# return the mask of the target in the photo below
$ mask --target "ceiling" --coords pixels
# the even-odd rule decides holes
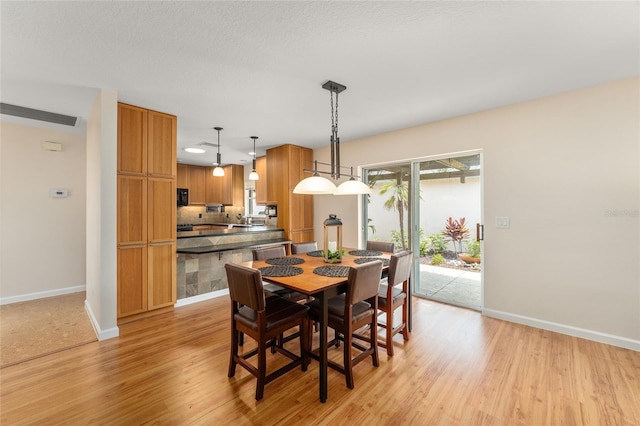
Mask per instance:
[[[518,2],[514,1],[368,2],[182,2],[4,2],[0,3],[1,33],[1,102],[81,117],[81,125],[70,130],[84,132],[88,114],[99,88],[117,91],[119,101],[178,115],[178,159],[191,164],[209,164],[215,161],[215,148],[208,148],[204,155],[188,154],[183,149],[204,142],[217,143],[214,126],[224,127],[220,137],[223,163],[241,163],[251,160],[252,135],[257,135],[257,155],[263,155],[268,147],[289,143],[315,148],[328,144],[330,132],[330,93],[320,86],[329,79],[348,87],[339,97],[339,132],[342,142],[484,110],[640,74],[640,3],[636,1],[614,2]],[[2,115],[2,121],[21,122],[15,118]]]

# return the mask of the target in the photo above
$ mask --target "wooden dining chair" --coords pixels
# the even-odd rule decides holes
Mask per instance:
[[[294,254],[304,254],[309,252],[318,250],[316,241],[309,241],[311,242],[292,243],[291,246],[291,253]]]
[[[264,290],[267,292],[267,296],[274,295],[296,301],[302,301],[307,299],[307,296],[301,293],[293,291],[278,285],[269,283],[263,283]],[[253,260],[266,260],[274,258],[285,257],[286,253],[285,246],[280,246],[258,249],[253,249],[252,252]]]
[[[228,374],[230,378],[235,376],[236,365],[240,365],[257,378],[255,400],[263,399],[265,385],[299,365],[305,372],[308,364],[305,350],[308,345],[306,341],[308,334],[306,330],[308,323],[307,315],[308,309],[305,305],[300,304],[278,297],[266,298],[263,289],[261,272],[258,270],[230,263],[225,265],[226,273],[229,285],[229,293],[231,301],[231,350]],[[300,356],[276,344],[276,338],[284,332],[295,327],[300,327]],[[276,351],[291,359],[289,363],[268,374],[266,366],[267,348],[275,345]],[[245,334],[257,341],[258,347],[244,354],[239,354],[239,333]],[[247,360],[256,354],[258,358],[257,367]]]
[[[385,322],[378,322],[378,326],[384,327],[386,330],[384,342],[378,341],[379,346],[386,348],[387,356],[394,356],[393,337],[401,331],[404,341],[409,341],[408,318],[408,288],[412,265],[413,253],[410,251],[401,251],[391,256],[388,271],[388,276],[385,284],[380,285],[378,296],[378,303],[379,315],[385,315]],[[397,308],[402,308],[402,319],[400,324],[394,326],[394,313]]]
[[[348,277],[346,293],[328,300],[328,326],[336,331],[336,338],[343,340],[343,366],[329,359],[328,365],[333,369],[345,375],[346,384],[349,389],[354,389],[353,367],[364,359],[371,356],[374,367],[379,367],[377,336],[377,325],[378,291],[382,266],[382,261],[375,261],[358,265],[350,268]],[[309,316],[309,321],[320,322],[320,306],[318,301],[314,300],[306,305],[310,307]],[[307,340],[311,357],[319,359],[318,352],[311,349],[311,327],[307,326],[307,331],[310,336]],[[369,327],[369,336],[358,334],[357,331],[365,326]],[[353,358],[352,352],[353,347],[361,352]],[[367,342],[367,346],[363,345],[360,341]],[[334,342],[329,342],[329,346]]]
[[[395,246],[393,242],[373,241],[367,241],[366,248],[368,250],[373,250],[392,253],[394,252]]]

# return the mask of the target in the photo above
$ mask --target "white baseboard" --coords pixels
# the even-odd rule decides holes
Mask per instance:
[[[481,313],[486,316],[507,321],[530,326],[559,333],[620,347],[640,352],[640,341],[623,337],[595,331],[537,319],[533,318],[484,308]]]
[[[93,327],[95,331],[99,341],[100,341],[120,336],[119,335],[119,329],[117,326],[110,329],[105,330],[101,330],[99,323],[96,318],[92,310],[90,305],[86,299],[84,305],[85,306],[85,310],[89,316]]]
[[[77,286],[45,291],[15,296],[0,298],[0,305],[2,305],[26,301],[33,300],[55,296],[86,291],[86,285],[80,285],[82,286]]]
[[[182,299],[178,299],[175,305],[176,309],[178,307],[184,306],[203,301],[208,300],[222,296],[229,295],[229,289],[223,289],[203,294]]]

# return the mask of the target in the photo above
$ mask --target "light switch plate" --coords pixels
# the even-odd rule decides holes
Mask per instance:
[[[508,217],[496,217],[495,220],[495,224],[496,228],[506,229],[510,228],[510,218]]]
[[[50,193],[51,197],[56,198],[64,198],[68,197],[68,189],[58,188],[53,188],[55,189],[51,189]]]

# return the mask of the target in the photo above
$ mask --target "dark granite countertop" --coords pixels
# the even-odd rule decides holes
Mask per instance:
[[[233,234],[250,233],[260,233],[278,231],[282,231],[284,229],[273,226],[266,226],[258,225],[250,227],[242,227],[234,225],[230,230],[227,225],[213,225],[218,227],[211,230],[199,231],[187,231],[177,232],[177,239],[186,238],[229,235]]]
[[[231,244],[207,245],[203,246],[183,248],[178,248],[176,253],[191,254],[201,254],[219,252],[237,250],[241,249],[269,247],[274,245],[291,244],[293,241],[282,238],[283,239],[275,239],[255,241],[240,242]]]

